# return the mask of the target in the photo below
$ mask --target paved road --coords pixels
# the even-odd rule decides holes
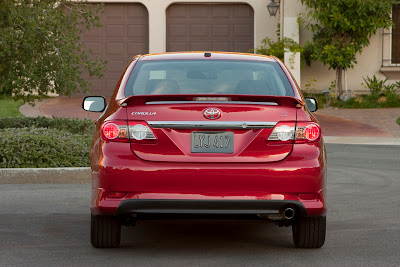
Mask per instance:
[[[400,266],[400,147],[349,145],[333,145],[328,145],[329,174],[328,191],[329,208],[327,240],[323,248],[314,250],[298,249],[293,248],[290,228],[280,228],[271,223],[258,222],[190,221],[162,221],[144,222],[132,228],[123,228],[122,247],[118,249],[100,250],[93,249],[89,243],[88,193],[90,189],[90,185],[0,185],[0,265],[87,265],[112,264],[146,266],[234,266],[299,265],[330,266],[334,265],[361,266]]]

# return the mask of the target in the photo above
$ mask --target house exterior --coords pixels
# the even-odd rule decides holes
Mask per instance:
[[[102,17],[103,27],[94,29],[89,32],[83,32],[82,42],[96,54],[108,60],[108,69],[103,79],[91,79],[93,94],[110,96],[124,69],[134,55],[138,54],[171,52],[178,51],[222,51],[247,52],[251,49],[260,45],[261,40],[266,37],[276,38],[276,29],[280,26],[281,35],[295,40],[302,44],[312,37],[312,33],[298,29],[297,18],[300,13],[305,11],[299,0],[275,0],[280,5],[278,14],[274,17],[270,17],[267,6],[272,0],[223,0],[203,2],[199,0],[187,0],[183,1],[169,0],[106,0],[100,1],[88,0],[94,3],[104,3],[105,11]],[[392,80],[400,79],[400,37],[400,26],[394,30],[380,30],[371,40],[371,44],[358,57],[358,64],[355,68],[348,71],[348,81],[349,89],[356,91],[367,91],[362,85],[363,77],[376,75],[380,78],[388,77]],[[321,90],[330,86],[331,81],[335,80],[335,72],[319,62],[313,62],[311,67],[303,66],[300,70],[296,67],[292,72],[298,72],[298,82],[304,90],[309,80],[315,80],[315,89]],[[393,19],[400,21],[400,9],[394,8]]]

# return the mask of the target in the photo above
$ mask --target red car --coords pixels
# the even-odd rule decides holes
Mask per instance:
[[[286,66],[277,58],[251,54],[208,52],[183,52],[177,53],[139,55],[134,58],[124,72],[107,107],[104,97],[93,96],[84,98],[83,109],[90,111],[103,112],[98,120],[91,148],[92,189],[91,208],[91,244],[98,248],[120,246],[121,225],[135,225],[137,220],[171,217],[197,216],[234,218],[239,216],[273,221],[280,226],[292,226],[295,247],[308,248],[319,248],[324,244],[326,229],[325,183],[327,170],[325,149],[320,126],[312,114],[318,107],[315,98],[304,98]]]

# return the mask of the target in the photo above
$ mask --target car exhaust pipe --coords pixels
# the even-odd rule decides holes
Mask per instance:
[[[289,220],[294,218],[295,214],[295,213],[294,209],[290,208],[286,208],[283,212],[283,215],[285,219]]]

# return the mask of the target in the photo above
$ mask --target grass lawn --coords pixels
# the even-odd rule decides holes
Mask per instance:
[[[24,104],[22,100],[15,101],[10,97],[6,97],[0,96],[0,118],[9,117],[23,117],[23,116],[19,111],[19,107]]]

